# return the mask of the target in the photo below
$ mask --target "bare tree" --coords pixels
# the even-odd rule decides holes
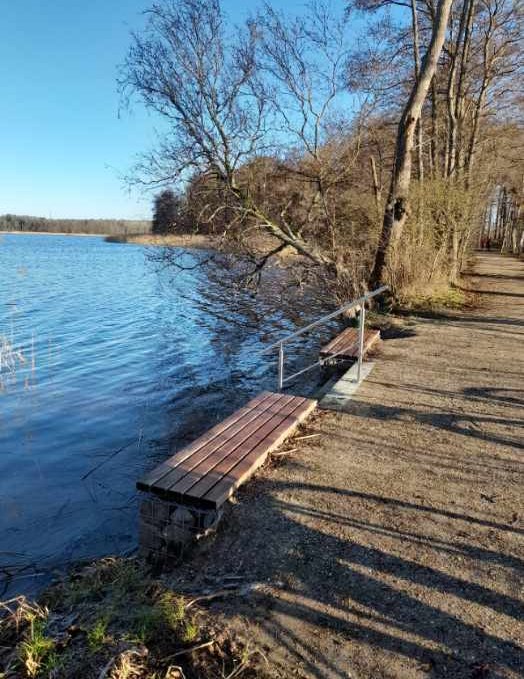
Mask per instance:
[[[165,118],[170,129],[157,148],[144,157],[137,173],[143,183],[186,185],[191,179],[207,177],[220,191],[223,199],[210,210],[204,210],[210,223],[227,210],[230,217],[222,226],[222,237],[253,256],[253,233],[263,234],[268,240],[256,240],[258,251],[262,241],[266,246],[255,261],[256,273],[286,246],[330,278],[346,277],[346,263],[337,245],[337,223],[331,200],[336,189],[347,177],[352,158],[340,153],[348,126],[338,101],[345,87],[348,15],[336,16],[320,2],[312,6],[306,14],[291,21],[269,7],[235,31],[227,29],[218,0],[169,0],[150,9],[146,31],[136,36],[122,70],[121,87],[128,96],[138,95],[145,105]],[[259,199],[246,180],[255,160],[267,155],[277,159],[289,178],[306,188],[300,211],[291,204],[270,205]],[[358,140],[359,116],[351,127]]]
[[[469,76],[470,82],[463,99],[467,96],[471,104],[469,135],[464,134],[464,147],[463,151],[465,178],[469,184],[480,138],[481,126],[490,107],[496,106],[500,111],[510,106],[515,97],[514,83],[522,76],[523,16],[523,4],[502,0],[479,0],[479,7],[473,27],[473,37],[475,52],[464,65],[465,79]],[[464,116],[468,113],[466,106]]]
[[[522,164],[514,153],[511,177],[507,169],[512,133],[504,131],[505,119],[518,121],[519,11],[510,0],[456,0],[451,14],[451,0],[351,0],[351,12],[335,11],[319,2],[295,18],[267,6],[236,29],[223,16],[218,0],[164,0],[149,11],[146,29],[135,37],[122,72],[121,85],[130,98],[138,97],[165,120],[167,130],[155,149],[143,157],[134,179],[150,187],[173,186],[183,199],[185,227],[216,235],[229,263],[243,273],[243,282],[257,284],[267,267],[281,262],[285,250],[287,275],[298,284],[310,283],[342,298],[387,279],[400,291],[418,280],[455,279],[473,235],[478,235],[485,207],[502,185],[519,196]],[[354,11],[365,10],[367,22],[352,22]],[[389,193],[383,188],[390,172]],[[356,26],[358,40],[348,33]],[[415,153],[418,172],[412,173]]]
[[[439,57],[444,43],[452,0],[440,0],[436,10],[435,20],[429,46],[422,62],[420,76],[413,86],[398,127],[395,158],[388,198],[385,208],[383,226],[369,283],[373,288],[383,280],[387,256],[394,252],[399,241],[409,208],[409,191],[411,178],[412,158],[415,131],[425,99],[436,70]]]

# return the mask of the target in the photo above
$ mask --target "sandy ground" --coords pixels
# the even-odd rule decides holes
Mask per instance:
[[[524,676],[523,573],[523,523],[524,287],[524,262],[486,253],[477,257],[475,274],[466,278],[467,285],[480,293],[481,309],[438,319],[412,319],[403,336],[383,342],[374,370],[357,395],[347,413],[318,413],[306,429],[322,435],[298,443],[299,450],[267,465],[239,495],[214,539],[203,542],[196,555],[175,577],[176,586],[196,591],[234,573],[261,585],[256,594],[217,600],[210,608],[244,631],[266,652],[270,677],[383,678],[456,677],[476,679]]]

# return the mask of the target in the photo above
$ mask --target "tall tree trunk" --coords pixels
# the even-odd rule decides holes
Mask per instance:
[[[381,209],[381,194],[382,188],[379,182],[378,177],[376,166],[375,158],[372,156],[370,156],[370,162],[372,175],[373,187],[374,196],[378,214],[380,215]]]
[[[411,179],[412,155],[416,125],[420,117],[421,110],[437,67],[439,57],[443,46],[452,3],[452,0],[440,0],[436,12],[430,43],[422,63],[419,80],[414,84],[398,125],[394,165],[388,197],[385,208],[381,235],[376,252],[374,264],[370,279],[370,287],[375,287],[383,281],[387,258],[395,251],[405,223],[409,206],[409,190]]]
[[[459,75],[456,90],[455,110],[457,123],[457,141],[456,172],[461,173],[464,167],[466,154],[464,133],[464,129],[466,110],[466,73],[469,62],[471,47],[472,31],[475,0],[464,0],[464,8],[466,16],[465,22],[463,42],[461,49]]]
[[[459,273],[459,263],[460,241],[459,233],[456,224],[452,230],[451,247],[452,262],[450,276],[453,283],[457,281]]]
[[[474,159],[479,135],[481,117],[485,106],[488,89],[491,81],[492,73],[491,75],[492,58],[490,55],[493,25],[491,20],[489,28],[485,35],[483,50],[483,68],[481,86],[477,99],[474,106],[473,123],[467,150],[465,157],[465,172],[466,188],[469,188],[471,180],[471,171],[474,163]]]
[[[457,73],[468,13],[468,1],[464,0],[461,12],[457,35],[455,41],[451,40],[449,73],[447,91],[448,117],[448,153],[447,176],[451,177],[455,175],[458,165],[458,129],[459,125],[458,114],[458,96]]]
[[[514,219],[514,213],[515,213],[513,200],[511,195],[506,197],[506,217],[504,225],[501,248],[501,252],[503,253],[512,251],[512,247]]]
[[[501,188],[499,188],[499,198],[498,202],[495,232],[494,239],[496,243],[500,243],[505,216],[504,218],[506,195],[506,187],[504,186]]]
[[[479,232],[478,247],[481,249],[485,240],[489,235],[491,215],[492,206],[490,202],[484,210],[483,215],[482,223]]]
[[[494,223],[492,231],[493,235],[493,241],[497,241],[496,240],[498,236],[499,223],[501,218],[502,202],[502,190],[499,185],[498,191],[496,207]]]
[[[439,134],[438,113],[439,115],[436,75],[432,78],[431,89],[431,123],[430,156],[430,166],[432,179],[439,176],[440,155],[439,150]]]
[[[445,161],[441,156],[439,140],[440,129],[439,120],[438,89],[437,73],[432,77],[430,95],[431,101],[431,129],[429,153],[430,176],[434,179],[440,176],[440,164]],[[435,9],[433,0],[427,0],[427,6],[432,24],[435,20]],[[441,176],[445,176],[445,166]]]
[[[413,39],[414,63],[414,67],[415,81],[418,82],[420,75],[420,61],[419,38],[418,20],[417,11],[417,0],[411,0],[412,25]],[[424,178],[423,145],[423,135],[422,120],[420,116],[417,125],[417,145],[418,177],[420,182],[422,182]]]
[[[479,136],[481,115],[482,115],[486,99],[488,87],[488,78],[487,74],[483,79],[478,98],[475,104],[473,119],[473,123],[467,150],[466,149],[465,169],[466,188],[469,188],[471,181],[471,171],[473,166],[477,144]]]

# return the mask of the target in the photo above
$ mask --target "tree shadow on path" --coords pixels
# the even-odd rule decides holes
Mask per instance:
[[[482,530],[511,530],[506,526],[415,503],[317,484],[259,481],[256,498],[244,493],[242,510],[218,538],[213,549],[214,561],[225,572],[247,573],[267,585],[256,600],[240,605],[240,615],[256,622],[307,672],[306,676],[321,678],[361,676],[360,654],[386,653],[424,668],[424,676],[474,678],[477,666],[489,666],[489,673],[478,675],[492,679],[523,671],[523,650],[516,640],[485,630],[480,617],[470,615],[481,607],[487,617],[498,616],[518,622],[524,620],[524,605],[518,598],[472,580],[470,570],[459,577],[438,567],[417,562],[403,554],[403,545],[417,545],[427,552],[496,565],[516,579],[524,564],[521,559],[473,544],[431,537],[413,530],[405,531],[357,517],[361,504],[402,510],[413,516],[414,527],[418,521],[417,513],[444,516],[460,525],[470,522]],[[365,543],[367,534],[373,539],[389,538],[386,547]],[[389,673],[362,676],[403,676],[393,670]],[[227,616],[229,606],[220,604]]]

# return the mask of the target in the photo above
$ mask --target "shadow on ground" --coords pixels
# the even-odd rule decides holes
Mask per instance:
[[[237,501],[229,507],[215,539],[200,544],[192,560],[175,575],[175,585],[194,593],[233,574],[258,585],[254,593],[213,600],[209,605],[228,623],[243,629],[266,653],[270,678],[358,679],[515,679],[524,676],[524,607],[523,603],[524,529],[522,518],[524,372],[521,337],[513,329],[524,325],[524,313],[503,294],[481,312],[454,314],[444,322],[419,321],[411,334],[386,341],[372,373],[346,413],[317,414],[304,433],[317,435],[299,443],[293,453],[275,460],[238,494]],[[495,291],[512,292],[523,265],[493,255],[481,256],[479,272],[507,270],[517,273],[485,276]]]
[[[267,585],[251,600],[213,606],[227,617],[243,618],[264,631],[271,662],[271,639],[277,639],[297,676],[318,677],[379,676],[414,676],[401,673],[402,657],[426,677],[490,677],[521,676],[523,649],[515,642],[485,629],[481,619],[470,623],[463,614],[463,606],[481,607],[487,617],[496,614],[517,624],[524,619],[524,606],[520,599],[475,581],[473,573],[460,577],[402,555],[403,546],[421,549],[442,559],[477,561],[487,569],[500,568],[516,581],[524,566],[524,559],[456,537],[470,527],[521,534],[523,530],[478,517],[432,507],[420,502],[402,502],[395,498],[317,484],[258,482],[256,492],[241,496],[240,512],[232,510],[220,532],[228,534],[218,553],[213,549],[215,563],[221,563],[221,572],[234,573]],[[364,504],[373,513],[411,515],[414,527],[423,516],[423,520],[455,524],[456,535],[448,540],[414,530],[393,527],[390,520],[370,521],[357,510]],[[372,661],[378,651],[396,656],[387,673]],[[444,608],[432,604],[427,592],[444,597],[454,605]],[[239,513],[246,509],[253,521],[238,523]],[[315,649],[310,642],[311,627],[315,629],[318,645]],[[365,535],[372,536],[382,547],[365,543]],[[345,505],[348,511],[339,514],[330,507]],[[292,672],[275,676],[296,676]]]

